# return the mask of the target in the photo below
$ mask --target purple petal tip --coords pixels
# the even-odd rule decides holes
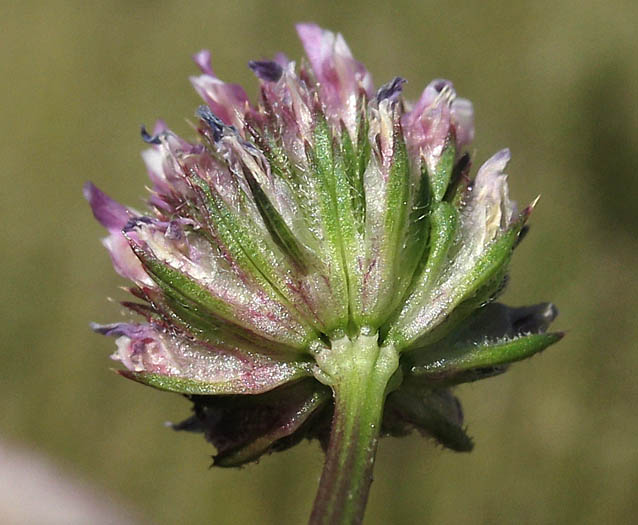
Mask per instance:
[[[143,124],[140,131],[141,135],[143,141],[149,144],[157,145],[161,144],[161,142],[160,137],[156,134],[150,135]]]
[[[83,186],[83,193],[90,205],[96,219],[106,228],[111,231],[117,231],[121,230],[131,217],[129,210],[109,197],[89,181]]]
[[[320,37],[322,33],[322,29],[316,24],[311,22],[305,22],[303,23],[298,23],[295,27],[298,34],[301,39],[309,37]]]
[[[283,67],[275,61],[250,61],[248,65],[250,69],[254,72],[259,79],[270,82],[277,82],[281,77],[283,73]]]
[[[403,85],[407,82],[404,78],[400,77],[395,77],[393,80],[385,84],[378,90],[377,95],[377,101],[380,102],[385,99],[389,99],[393,101],[397,99],[402,90]]]
[[[224,130],[227,127],[221,119],[214,114],[208,106],[203,105],[199,106],[196,112],[196,116],[200,118],[208,125],[211,130],[213,134],[213,138],[216,142],[220,140],[223,136]]]
[[[215,76],[211,66],[211,55],[210,50],[204,49],[192,55],[193,60],[204,74]]]
[[[124,330],[125,324],[121,323],[117,323],[107,324],[104,325],[92,322],[90,323],[90,327],[94,332],[102,335],[113,336],[118,336],[125,335],[126,330]]]
[[[504,148],[493,155],[486,163],[494,166],[501,171],[502,171],[510,160],[511,156],[509,148]]]

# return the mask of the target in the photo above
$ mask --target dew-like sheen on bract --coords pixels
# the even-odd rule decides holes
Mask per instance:
[[[122,303],[140,320],[93,327],[97,332],[117,337],[114,358],[124,365],[121,375],[156,388],[186,394],[194,403],[194,415],[174,428],[202,432],[216,448],[215,465],[234,466],[259,458],[263,453],[286,448],[304,438],[317,438],[326,447],[333,407],[329,376],[317,356],[329,354],[333,344],[346,338],[369,337],[400,354],[400,365],[388,389],[381,431],[386,435],[403,435],[415,429],[454,450],[469,451],[473,443],[464,431],[461,405],[451,392],[454,385],[499,374],[512,362],[529,357],[557,341],[562,334],[546,332],[557,311],[550,303],[514,309],[494,301],[505,285],[508,260],[524,232],[533,205],[520,210],[509,198],[505,170],[510,154],[506,148],[488,159],[471,179],[471,159],[465,151],[474,134],[472,103],[457,97],[451,82],[434,79],[413,105],[402,99],[403,78],[397,77],[375,90],[369,71],[353,58],[343,38],[309,23],[296,27],[309,59],[298,66],[283,56],[248,63],[260,81],[260,94],[251,102],[242,87],[220,81],[212,70],[208,50],[193,56],[202,73],[190,80],[206,104],[197,109],[196,139],[181,139],[160,121],[151,134],[143,129],[143,138],[151,147],[142,153],[152,185],[145,213],[120,205],[89,183],[84,190],[96,218],[110,233],[103,241],[119,274],[131,281],[134,300]]]

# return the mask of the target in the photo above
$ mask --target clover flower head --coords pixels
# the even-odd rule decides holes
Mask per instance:
[[[465,151],[474,134],[472,103],[457,96],[450,81],[434,79],[412,106],[402,98],[403,79],[398,76],[375,90],[370,73],[352,55],[343,37],[308,23],[296,27],[309,60],[298,66],[283,56],[248,63],[259,81],[259,96],[251,100],[242,87],[222,81],[214,73],[207,50],[192,57],[202,73],[190,80],[205,104],[198,108],[192,138],[181,138],[162,122],[141,134],[150,147],[142,155],[152,184],[146,211],[121,206],[89,183],[84,192],[98,221],[109,231],[104,243],[119,274],[131,281],[132,300],[121,303],[141,320],[93,327],[100,333],[117,338],[114,359],[123,364],[122,376],[159,389],[185,394],[194,403],[194,415],[174,428],[200,432],[216,447],[215,466],[238,466],[307,438],[319,440],[328,457],[318,496],[342,511],[350,504],[362,512],[377,437],[418,431],[457,451],[470,451],[472,442],[465,432],[461,407],[451,390],[457,384],[500,374],[510,364],[539,352],[562,336],[546,332],[557,311],[551,304],[513,308],[494,301],[506,284],[508,260],[524,232],[533,204],[520,210],[509,198],[505,169],[511,155],[506,148],[488,159],[472,178],[470,155]],[[342,470],[363,483],[342,496],[331,494]],[[343,445],[344,435],[366,444],[358,449]],[[331,514],[316,510],[313,516],[317,523]]]

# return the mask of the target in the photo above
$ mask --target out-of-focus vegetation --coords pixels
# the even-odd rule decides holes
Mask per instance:
[[[292,59],[302,55],[292,24],[307,19],[343,33],[356,56],[369,67],[378,85],[398,74],[410,80],[405,93],[413,99],[434,76],[452,79],[460,95],[473,99],[476,116],[475,160],[480,163],[501,147],[510,146],[514,158],[509,169],[513,198],[524,204],[542,192],[530,234],[514,257],[510,287],[504,299],[513,305],[552,299],[562,312],[555,326],[570,332],[563,342],[530,361],[516,365],[506,375],[459,389],[476,447],[470,455],[445,452],[418,436],[382,442],[366,523],[630,523],[638,513],[638,363],[637,280],[638,118],[638,5],[635,1],[427,2],[270,3],[255,1],[224,2],[1,2],[0,7],[0,126],[2,257],[2,366],[0,370],[0,438],[39,450],[117,497],[155,523],[302,523],[309,511],[323,461],[317,444],[305,444],[239,471],[208,469],[210,448],[199,435],[174,434],[162,422],[187,417],[190,408],[185,399],[128,382],[107,371],[114,341],[90,333],[88,323],[114,321],[122,314],[115,300],[125,296],[98,239],[104,234],[81,196],[81,184],[89,179],[122,202],[141,208],[146,177],[140,157],[139,125],[161,117],[176,131],[189,135],[187,123],[199,101],[187,80],[196,70],[188,55],[209,46],[217,75],[257,93],[257,84],[245,63],[284,50]]]

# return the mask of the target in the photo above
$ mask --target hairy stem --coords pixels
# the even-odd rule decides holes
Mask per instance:
[[[330,439],[323,471],[310,520],[310,525],[345,524],[356,524],[362,522],[372,477],[372,473],[388,383],[398,366],[398,355],[392,347],[379,348],[376,335],[372,336],[361,335],[353,340],[344,338],[334,342],[329,353],[317,359],[320,369],[316,376],[331,386],[334,394],[335,406]]]

